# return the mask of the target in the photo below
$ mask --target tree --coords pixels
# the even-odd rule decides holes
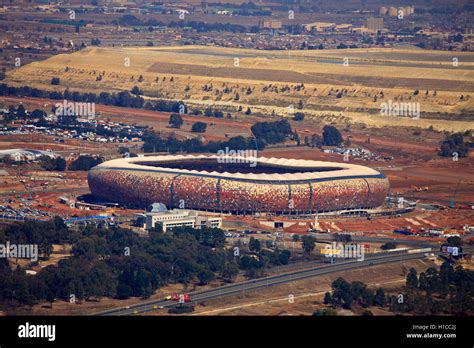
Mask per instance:
[[[337,146],[341,144],[343,140],[341,135],[339,131],[334,126],[326,125],[323,129],[323,144],[327,146]]]
[[[169,124],[172,128],[180,128],[184,122],[180,114],[176,114],[174,113],[170,115]]]
[[[36,109],[31,112],[30,117],[32,119],[38,119],[38,120],[42,119],[46,117],[46,113],[42,110]]]
[[[142,95],[143,95],[143,91],[137,86],[135,86],[131,89],[131,93],[137,96]]]
[[[103,162],[102,158],[98,157],[95,157],[87,155],[81,155],[69,165],[69,170],[77,171],[80,170],[87,171],[91,169],[93,167]]]
[[[456,236],[452,237],[447,238],[446,243],[447,241],[448,246],[455,247],[461,247],[462,241],[460,237]]]
[[[192,125],[192,132],[204,133],[206,131],[207,125],[206,123],[202,122],[197,122]]]
[[[322,139],[319,135],[315,134],[314,133],[311,137],[311,138],[308,142],[305,138],[305,143],[309,146],[314,147],[312,148],[316,147],[320,148],[323,144],[323,140]]]
[[[204,269],[198,273],[198,277],[200,285],[204,285],[207,284],[215,278],[214,273],[209,270],[205,269]]]
[[[302,239],[302,243],[303,249],[306,254],[309,254],[314,250],[315,246],[315,238],[311,236],[305,235]]]
[[[247,110],[245,111],[245,115],[250,115],[252,112],[250,108],[251,107],[247,107]]]
[[[324,298],[323,303],[327,305],[332,303],[332,298],[330,293],[328,292],[326,292],[324,296]]]
[[[371,306],[373,304],[375,296],[372,290],[365,288],[364,288],[361,295],[361,304],[365,307]]]
[[[39,158],[39,160],[41,165],[45,170],[50,171],[62,171],[66,170],[66,161],[62,158],[60,157],[52,158],[49,156],[44,155]]]
[[[221,274],[224,279],[224,280],[229,282],[233,280],[238,273],[239,271],[238,265],[234,262],[229,262],[225,264]]]
[[[26,116],[26,111],[25,107],[21,104],[20,104],[17,109],[16,112],[16,116],[20,118],[25,118]]]
[[[127,284],[120,282],[117,287],[117,291],[116,298],[119,299],[127,299],[131,297],[133,295],[133,291],[131,287]]]
[[[333,289],[333,303],[337,305],[341,305],[349,309],[351,308],[354,298],[352,291],[352,286],[347,281],[340,277],[334,281],[331,285]]]
[[[416,270],[413,268],[411,268],[406,278],[406,285],[411,288],[417,288],[418,286],[418,279]]]
[[[261,245],[259,240],[254,238],[255,237],[251,237],[249,243],[249,250],[255,252],[257,252],[261,250]]]
[[[297,234],[293,234],[292,239],[294,242],[298,242],[300,238],[301,237]]]
[[[96,249],[94,240],[91,238],[84,238],[80,240],[79,240],[72,250],[72,254],[79,257],[83,257],[89,260],[91,260],[97,257]]]
[[[429,288],[429,284],[428,279],[425,272],[421,272],[419,276],[419,289],[427,291]]]
[[[287,119],[283,119],[283,120],[271,122],[258,122],[254,124],[251,128],[252,133],[256,138],[258,140],[262,141],[267,144],[274,144],[284,142],[289,135],[293,134],[291,127]]]
[[[374,299],[374,305],[381,307],[384,307],[386,303],[385,294],[383,289],[382,288],[378,288],[376,291]]]
[[[464,138],[462,133],[454,133],[456,134],[447,135],[445,139],[441,144],[439,155],[443,157],[453,157],[456,152],[458,157],[467,157],[469,150],[468,144],[464,142]]]
[[[305,116],[304,113],[300,112],[296,112],[294,115],[293,120],[296,121],[303,121]]]

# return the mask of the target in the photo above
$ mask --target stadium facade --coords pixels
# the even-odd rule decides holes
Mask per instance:
[[[116,202],[133,206],[145,206],[155,202],[162,202],[169,207],[224,212],[241,213],[270,212],[278,214],[301,214],[342,210],[374,208],[383,205],[389,190],[389,182],[384,175],[370,168],[352,164],[302,160],[267,158],[261,157],[249,159],[224,158],[220,156],[167,155],[163,156],[124,158],[105,162],[91,169],[88,174],[88,182],[92,194],[101,201]],[[256,166],[248,165],[256,162]]]

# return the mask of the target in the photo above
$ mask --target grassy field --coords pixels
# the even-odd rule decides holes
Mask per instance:
[[[183,100],[192,107],[201,108],[215,105],[235,114],[240,106],[245,110],[249,105],[253,111],[266,115],[291,116],[291,105],[296,112],[299,104],[307,117],[320,118],[326,122],[363,124],[370,127],[402,126],[426,128],[431,127],[436,130],[461,131],[474,128],[474,53],[413,50],[371,49],[293,51],[265,51],[193,46],[184,47],[88,48],[72,54],[58,55],[42,62],[32,63],[9,73],[5,82],[11,85],[27,85],[44,89],[61,91],[68,87],[71,91],[92,92],[129,90],[135,85],[141,87],[146,98],[161,98]],[[389,102],[420,103],[420,118],[380,115],[381,103]],[[60,77],[60,86],[51,85],[51,77]],[[453,58],[458,58],[459,66],[453,66]]]

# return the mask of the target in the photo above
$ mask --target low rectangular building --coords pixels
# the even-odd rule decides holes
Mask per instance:
[[[259,22],[259,25],[261,29],[281,29],[282,27],[282,22],[278,20],[264,20]]]
[[[163,232],[176,227],[182,227],[186,226],[194,228],[200,228],[204,227],[215,228],[220,228],[222,225],[222,218],[219,217],[198,215],[197,211],[192,211],[175,209],[162,212],[149,212],[145,213],[145,228],[149,230],[156,227],[160,227]]]

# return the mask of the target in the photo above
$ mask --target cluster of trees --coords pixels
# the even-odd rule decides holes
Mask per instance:
[[[72,256],[61,260],[55,265],[50,265],[40,270],[36,276],[28,276],[20,265],[12,271],[6,259],[0,259],[0,307],[14,307],[20,305],[30,305],[43,301],[53,302],[58,299],[69,301],[73,295],[76,300],[97,300],[103,297],[125,299],[133,296],[147,298],[158,288],[169,283],[192,283],[205,284],[217,278],[231,282],[242,268],[250,277],[259,276],[269,264],[288,264],[291,252],[258,248],[250,254],[234,255],[234,250],[224,249],[225,239],[223,231],[215,228],[194,229],[189,227],[180,227],[164,233],[158,230],[151,230],[148,238],[142,238],[130,230],[115,227],[110,229],[90,225],[78,231],[69,230],[61,218],[56,218],[50,222],[27,222],[10,225],[0,230],[0,244],[7,240],[13,243],[38,244],[41,256],[48,260],[53,244],[72,244]]]
[[[214,109],[210,107],[209,107],[204,111],[204,115],[208,117],[222,118],[224,117],[224,113],[223,111],[218,109]]]
[[[227,141],[211,141],[205,144],[199,139],[196,138],[183,140],[178,140],[172,135],[165,139],[161,137],[158,133],[151,131],[146,131],[143,137],[144,142],[143,149],[144,152],[168,152],[172,153],[183,152],[196,152],[201,153],[206,152],[215,153],[228,147],[229,149],[240,150],[256,149],[261,150],[264,148],[264,144],[261,143],[252,138],[246,138],[239,136],[231,138]]]
[[[363,307],[376,306],[384,307],[386,303],[386,297],[383,289],[379,288],[375,293],[363,283],[359,281],[354,281],[350,283],[340,277],[332,282],[332,294],[326,291],[324,298],[324,303],[332,305],[334,307],[341,306],[347,309],[353,308],[352,307],[355,302]]]
[[[327,125],[323,129],[322,138],[319,134],[314,134],[310,137],[306,136],[304,139],[304,145],[312,147],[317,147],[319,148],[323,146],[338,146],[343,143],[342,135],[336,127]]]
[[[0,234],[0,241],[8,240],[18,242],[39,243],[43,255],[50,255],[53,243],[73,243],[72,256],[62,260],[58,264],[45,267],[34,277],[25,275],[25,270],[20,267],[12,272],[5,259],[0,260],[0,303],[7,305],[33,304],[43,300],[52,302],[56,299],[70,300],[72,294],[78,300],[99,298],[105,296],[123,299],[132,296],[148,297],[159,287],[171,282],[188,283],[192,281],[208,282],[218,276],[231,280],[239,272],[238,263],[233,254],[224,250],[223,245],[225,238],[222,230],[205,228],[201,230],[183,229],[165,233],[152,232],[146,240],[129,230],[117,228],[107,230],[90,226],[75,234],[68,230],[60,218],[54,222],[41,224],[32,222],[12,225]]]
[[[439,152],[440,156],[445,157],[453,157],[456,152],[458,157],[467,157],[469,149],[469,144],[464,142],[463,135],[462,133],[456,133],[454,134],[447,135],[445,140],[441,144],[440,150]]]
[[[383,289],[379,288],[374,292],[361,282],[356,281],[349,283],[340,277],[332,283],[332,293],[327,292],[324,297],[324,303],[335,307],[340,306],[349,309],[356,303],[364,307],[375,306],[388,308],[390,311],[420,315],[439,315],[443,314],[460,315],[471,315],[474,311],[474,272],[464,269],[460,266],[454,268],[449,262],[444,262],[441,266],[439,271],[433,266],[418,275],[415,269],[411,268],[406,277],[406,284],[402,292],[391,295],[386,295]]]
[[[251,130],[256,139],[266,144],[274,144],[283,142],[289,135],[293,134],[291,127],[287,119],[271,122],[258,122],[254,124],[251,128]]]
[[[304,140],[304,144],[307,146],[314,148],[315,147],[319,148],[323,145],[323,141],[320,135],[314,134],[311,137],[305,136]]]
[[[60,157],[52,157],[45,155],[43,155],[38,158],[38,163],[44,170],[49,171],[65,171],[67,168],[67,164],[64,158]],[[79,156],[84,158],[78,159],[72,163],[69,167],[70,170],[88,170],[94,166],[102,162],[102,159],[87,155]],[[20,164],[24,162],[16,162],[12,156],[4,156],[1,160],[1,162],[11,165],[12,164]]]
[[[249,249],[252,254],[245,255],[240,258],[240,268],[246,271],[245,274],[248,278],[256,278],[262,276],[266,268],[270,265],[275,265],[275,266],[288,264],[291,254],[289,250],[285,250],[262,248],[260,241],[252,236],[249,241]]]
[[[11,122],[18,119],[26,120],[27,119],[38,122],[44,121],[44,119],[47,115],[43,110],[37,109],[33,110],[32,112],[28,112],[22,104],[19,104],[17,108],[13,105],[9,105],[8,112],[4,113],[3,118],[4,123]]]
[[[70,236],[69,236],[67,227],[61,218],[56,217],[53,220],[45,222],[33,222],[29,221],[19,224],[8,225],[2,230],[0,230],[0,244],[4,244],[6,240],[13,244],[19,244],[38,245],[39,256],[47,259],[52,252],[52,244],[59,244],[68,241]]]
[[[89,170],[93,167],[103,162],[103,160],[101,157],[86,155],[80,155],[79,157],[70,164],[68,169],[70,170],[77,171],[87,171]]]
[[[28,117],[28,113],[25,108],[22,104],[19,104],[17,108],[16,109],[14,105],[9,105],[7,113],[4,113],[3,117],[3,121],[4,123],[8,123],[18,119],[25,119]],[[34,116],[40,118],[42,118],[46,115],[40,114],[41,110],[37,110],[33,111],[35,112]],[[29,117],[33,118],[33,113],[31,113]]]
[[[146,21],[142,21],[136,17],[132,15],[124,15],[115,22],[119,25],[126,26],[138,26],[147,27],[149,31],[153,31],[153,27],[162,27],[179,28],[188,27],[200,32],[219,31],[224,32],[241,33],[246,32],[246,27],[241,25],[234,24],[228,23],[212,23],[193,21],[172,21],[168,23],[163,22],[153,19]]]
[[[329,125],[325,125],[323,129],[323,145],[328,146],[339,146],[343,141],[341,134],[337,128],[333,126]]]
[[[187,22],[181,21],[175,22],[177,21],[171,21],[168,25],[168,27],[177,28],[190,27],[200,33],[204,32],[217,31],[223,32],[242,33],[247,32],[246,27],[241,25],[228,23],[218,23],[220,22],[212,23],[192,21]]]
[[[182,114],[186,114],[188,113],[188,109],[186,105],[181,101],[157,100],[159,101],[153,102],[147,102],[144,106],[145,109],[166,112],[170,112]]]
[[[474,271],[466,270],[459,266],[455,268],[448,262],[444,262],[441,266],[439,271],[435,268],[431,267],[418,275],[415,269],[410,269],[406,277],[406,292],[402,302],[397,296],[393,296],[388,299],[389,307],[391,311],[406,313],[414,313],[419,315],[448,314],[463,315],[472,314],[474,311]]]
[[[39,160],[41,165],[45,170],[50,171],[62,171],[66,170],[67,165],[65,160],[61,157],[57,157],[53,158],[49,156],[44,155],[39,158]]]
[[[10,87],[5,84],[0,84],[0,95],[11,95],[19,97],[26,97],[47,98],[56,100],[60,100],[64,99],[79,102],[99,103],[101,104],[118,106],[123,107],[142,108],[144,105],[144,99],[139,96],[135,96],[126,91],[116,93],[102,92],[98,95],[94,93],[84,93],[82,94],[76,91],[71,92],[67,89],[63,92],[53,91],[45,91],[25,86],[19,87]],[[59,85],[59,79],[57,81]]]
[[[192,125],[192,132],[203,133],[206,131],[207,125],[206,123],[202,122],[197,122]]]

